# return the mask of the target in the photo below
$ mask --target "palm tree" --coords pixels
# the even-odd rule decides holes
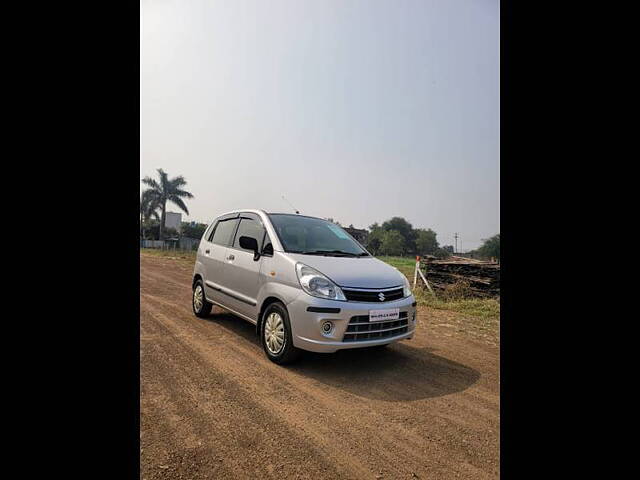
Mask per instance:
[[[163,240],[164,232],[164,226],[166,215],[166,202],[170,201],[177,206],[188,215],[189,213],[187,208],[183,201],[183,198],[194,198],[191,193],[182,189],[187,183],[183,177],[179,176],[169,179],[167,174],[161,168],[157,170],[159,175],[159,182],[149,177],[145,177],[142,182],[150,187],[147,191],[150,198],[149,202],[155,202],[161,210],[160,228],[159,233],[160,240]]]
[[[144,225],[146,221],[147,223],[152,216],[158,221],[160,221],[160,217],[158,213],[158,209],[160,208],[160,204],[157,202],[157,198],[154,194],[152,190],[145,190],[142,194],[140,200],[140,223],[141,231],[143,238],[145,238],[145,234]]]

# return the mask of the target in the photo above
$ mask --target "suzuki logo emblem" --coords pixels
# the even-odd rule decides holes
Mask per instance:
[[[381,302],[385,300],[385,296],[381,291],[381,294],[380,292],[378,296],[379,298],[379,299]]]

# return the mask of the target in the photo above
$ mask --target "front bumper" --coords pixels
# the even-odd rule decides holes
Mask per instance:
[[[347,349],[367,347],[386,344],[412,338],[415,330],[416,320],[416,309],[413,295],[396,301],[375,303],[336,301],[317,298],[302,292],[292,302],[287,305],[291,323],[294,346],[301,349],[316,352],[331,353],[341,349]],[[397,307],[401,313],[407,312],[407,331],[397,335],[376,339],[349,341],[343,341],[344,335],[352,317],[357,316],[369,315],[370,310],[392,309]],[[340,309],[339,313],[308,312],[307,307]],[[322,334],[322,324],[327,320],[331,321],[334,327],[329,334]]]

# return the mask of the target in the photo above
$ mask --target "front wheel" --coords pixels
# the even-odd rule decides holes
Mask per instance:
[[[202,280],[197,280],[194,285],[192,299],[192,306],[194,313],[197,317],[203,318],[207,317],[210,313],[212,309],[212,304],[206,300],[204,293],[204,288]]]
[[[293,345],[291,329],[288,313],[284,305],[278,302],[275,302],[268,306],[265,310],[261,324],[261,341],[264,350],[268,358],[273,362],[281,365],[294,362],[300,356],[301,351]]]

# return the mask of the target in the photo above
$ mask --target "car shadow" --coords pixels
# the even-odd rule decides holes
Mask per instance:
[[[398,402],[440,397],[465,390],[478,381],[480,374],[477,370],[434,353],[434,349],[412,347],[409,340],[390,345],[382,349],[360,348],[343,350],[330,354],[307,352],[294,364],[284,367],[290,370],[334,388],[340,389],[360,397],[376,400]],[[251,341],[257,348],[262,349],[253,325],[225,312],[212,314],[209,319],[231,332]]]

